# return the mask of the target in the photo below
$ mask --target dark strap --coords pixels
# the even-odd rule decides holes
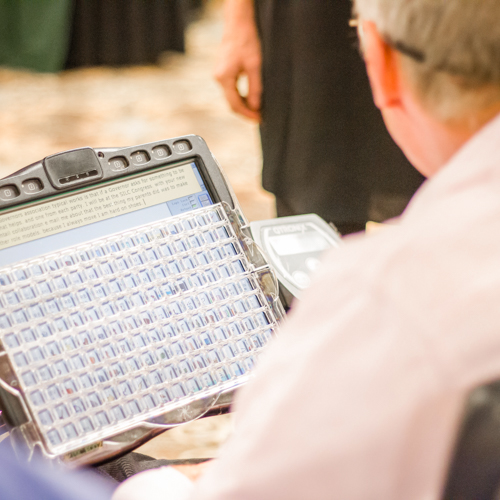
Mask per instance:
[[[165,466],[174,465],[193,465],[205,462],[212,459],[203,458],[201,459],[178,459],[174,460],[158,459],[138,453],[130,453],[93,469],[100,475],[109,478],[119,483],[132,476],[140,472]]]

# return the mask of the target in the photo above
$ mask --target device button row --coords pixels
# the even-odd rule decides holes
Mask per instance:
[[[133,165],[139,166],[147,164],[152,159],[147,150],[137,150],[130,154],[130,160]],[[154,147],[151,152],[153,159],[158,160],[162,160],[171,156],[172,152],[169,146],[163,144]],[[129,167],[129,160],[123,156],[117,156],[110,159],[108,162],[113,171],[122,171]],[[192,150],[192,146],[190,142],[186,140],[180,140],[173,143],[173,148],[176,153],[183,154],[187,153]]]

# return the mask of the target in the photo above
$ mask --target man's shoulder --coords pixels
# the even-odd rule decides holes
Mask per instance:
[[[358,235],[348,239],[341,250],[330,251],[323,260],[323,266],[315,277],[312,293],[317,301],[321,296],[323,301],[351,300],[364,294],[380,304],[386,301],[392,305],[400,303],[413,303],[415,307],[438,309],[447,300],[466,301],[467,297],[481,290],[488,275],[490,284],[495,282],[500,294],[500,267],[497,261],[500,254],[500,231],[496,231],[495,220],[500,221],[500,211],[496,219],[493,213],[490,221],[483,217],[462,219],[436,214],[433,219],[420,218],[415,221],[403,221],[400,225],[390,226],[375,235],[362,236]]]

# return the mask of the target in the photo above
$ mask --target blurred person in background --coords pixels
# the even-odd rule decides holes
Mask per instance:
[[[500,378],[500,265],[500,1],[488,0],[355,0],[362,48],[375,100],[393,137],[418,170],[429,178],[413,199],[397,225],[374,235],[349,237],[343,247],[326,255],[313,283],[290,314],[277,339],[265,351],[250,382],[238,393],[235,408],[237,417],[235,431],[218,458],[202,476],[190,498],[198,500],[372,500],[440,500],[467,396],[472,389]],[[140,474],[129,483],[141,498],[170,500],[168,484],[142,483]],[[135,498],[118,496],[126,491],[126,482],[117,489],[116,500]],[[490,491],[473,498],[494,498],[494,491]]]
[[[380,222],[400,214],[423,179],[411,166],[387,133],[379,111],[374,106],[363,62],[357,50],[355,33],[348,25],[351,9],[350,0],[225,0],[225,30],[216,75],[233,110],[251,119],[260,121],[263,156],[262,187],[275,194],[278,217],[315,212],[329,222],[333,222],[343,234],[363,230],[368,219]],[[242,74],[248,78],[248,95],[241,97],[237,83]]]

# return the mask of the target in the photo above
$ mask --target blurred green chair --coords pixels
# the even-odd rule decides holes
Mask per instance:
[[[65,65],[69,43],[72,9],[72,0],[0,0],[0,66],[28,69],[41,72],[56,72],[62,69]]]
[[[185,46],[184,40],[185,28],[195,12],[202,8],[206,0],[0,0],[0,66],[28,69],[41,72],[56,72],[63,69],[87,66],[125,66],[141,64],[156,64],[161,53],[168,51],[184,52]]]

